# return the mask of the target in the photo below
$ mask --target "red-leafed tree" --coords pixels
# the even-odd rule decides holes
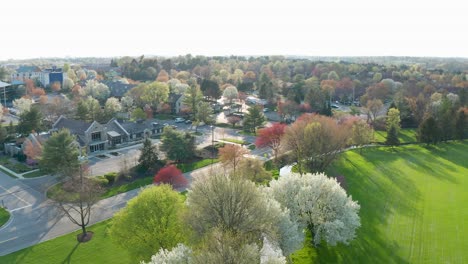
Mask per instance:
[[[234,128],[236,124],[240,122],[241,120],[241,118],[236,116],[229,116],[227,119],[228,123],[232,124],[233,129]]]
[[[188,183],[187,179],[183,176],[182,172],[175,166],[174,165],[170,165],[161,169],[155,176],[153,182],[155,185],[166,184],[170,184],[175,189],[186,187]]]
[[[260,129],[258,132],[258,136],[255,143],[256,147],[261,148],[265,147],[269,147],[273,150],[274,154],[275,162],[277,161],[277,157],[280,147],[281,143],[281,139],[285,132],[286,124],[276,123],[275,122],[272,126]]]

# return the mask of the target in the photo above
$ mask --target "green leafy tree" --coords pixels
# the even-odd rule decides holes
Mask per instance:
[[[176,130],[171,127],[165,127],[161,137],[161,150],[165,152],[168,159],[173,160],[178,162],[188,160],[194,157],[195,153],[195,138],[191,134],[187,133],[180,132]]]
[[[153,145],[151,139],[147,136],[143,142],[143,144],[140,155],[139,159],[140,167],[147,171],[152,170],[158,168],[160,164],[158,154],[158,150],[156,145]]]
[[[212,124],[214,120],[213,115],[213,109],[209,103],[207,102],[203,102],[199,104],[197,114],[196,112],[195,119],[200,122],[204,122],[206,124]]]
[[[437,144],[440,140],[440,131],[436,121],[432,116],[430,116],[423,121],[419,127],[418,132],[418,137],[419,141],[428,144]]]
[[[4,142],[6,141],[8,137],[8,133],[7,129],[3,126],[1,126],[0,129],[0,144],[6,143]]]
[[[199,106],[202,101],[203,97],[203,95],[198,85],[193,85],[185,92],[183,100],[183,104],[186,105],[194,116],[197,116]]]
[[[141,84],[143,87],[141,97],[141,99],[144,104],[148,104],[151,105],[152,109],[157,109],[158,105],[163,102],[167,101],[169,94],[169,87],[167,83],[164,83],[155,81],[148,84]]]
[[[388,145],[392,146],[396,146],[400,144],[400,142],[398,136],[397,130],[395,126],[391,126],[389,131],[387,132],[386,143]]]
[[[79,146],[74,137],[68,129],[63,129],[53,134],[43,145],[42,155],[39,161],[39,165],[42,170],[49,171],[55,174],[63,176],[69,176],[79,168],[79,162],[78,158],[79,154]]]
[[[90,96],[87,97],[79,101],[77,105],[77,110],[76,117],[80,120],[87,122],[99,121],[103,121],[102,118],[104,117],[103,112],[100,105],[98,100]]]
[[[218,99],[221,95],[221,91],[217,82],[206,79],[203,79],[202,83],[201,81],[201,90],[205,96],[209,97],[213,100],[214,100]]]
[[[40,131],[42,127],[42,115],[38,108],[36,107],[31,107],[30,111],[24,112],[20,115],[20,119],[17,128],[18,133],[22,134],[24,136],[28,135],[33,131]]]
[[[144,119],[146,118],[146,113],[141,108],[137,108],[133,110],[131,114],[131,117],[133,120]]]
[[[387,115],[386,124],[387,134],[391,128],[392,127],[394,127],[398,136],[401,127],[400,122],[400,112],[398,109],[394,108],[390,108]]]
[[[266,122],[266,118],[259,106],[254,106],[249,108],[248,112],[245,116],[243,125],[245,131],[254,132],[255,132],[258,127],[263,126]]]
[[[460,140],[464,139],[466,135],[467,125],[467,118],[463,109],[460,109],[458,112],[455,124],[455,130],[456,138]]]
[[[362,146],[363,146],[370,143],[373,138],[373,136],[374,132],[372,128],[368,123],[361,119],[357,121],[352,125],[352,140],[353,144],[359,147],[361,147],[359,151],[362,152]]]
[[[257,83],[257,87],[260,99],[264,99],[270,101],[274,100],[275,94],[274,87],[272,81],[266,73],[262,72],[259,77],[259,79]]]
[[[169,249],[186,240],[186,230],[181,219],[185,207],[182,197],[178,192],[174,191],[170,185],[163,184],[145,189],[136,197],[129,201],[126,207],[114,215],[112,226],[109,231],[111,239],[122,248],[128,251],[135,261],[148,261],[153,254],[162,248]]]

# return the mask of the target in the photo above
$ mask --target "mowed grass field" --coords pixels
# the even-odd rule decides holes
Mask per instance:
[[[44,264],[77,263],[89,264],[98,263],[126,263],[124,264],[134,263],[126,251],[121,249],[115,244],[110,239],[107,231],[111,224],[111,219],[94,225],[87,229],[94,232],[92,240],[86,243],[77,243],[76,236],[80,231],[74,232],[16,252],[0,257],[0,263],[11,264],[15,263],[22,264]]]
[[[334,163],[328,175],[345,175],[348,187],[348,191],[360,204],[361,227],[357,233],[357,238],[348,246],[342,245],[335,247],[320,246],[316,248],[307,246],[293,255],[294,263],[468,263],[468,142],[454,142],[428,147],[421,145],[410,145],[394,148],[380,147],[364,149],[361,155],[357,150],[344,152],[339,160]]]

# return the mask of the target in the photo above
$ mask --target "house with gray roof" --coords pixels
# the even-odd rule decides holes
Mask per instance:
[[[109,88],[110,92],[110,96],[113,97],[121,98],[122,97],[129,91],[137,85],[131,84],[126,84],[119,81],[106,81],[102,83],[106,84]]]
[[[106,150],[110,148],[115,148],[126,145],[132,142],[141,140],[148,136],[158,135],[162,133],[163,126],[153,120],[140,120],[136,122],[120,122],[114,118],[105,124],[101,124],[96,121],[89,123],[79,120],[69,119],[61,115],[60,118],[53,124],[52,129],[54,131],[65,128],[70,130],[71,134],[75,135],[80,146],[86,149],[86,152],[91,153]]]
[[[168,102],[171,108],[172,113],[175,114],[179,114],[181,110],[183,105],[183,101],[184,95],[182,94],[170,93],[168,98]]]

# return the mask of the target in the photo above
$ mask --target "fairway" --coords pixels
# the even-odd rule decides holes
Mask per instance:
[[[343,153],[340,159],[333,164],[329,172],[330,175],[345,175],[348,187],[348,191],[361,206],[361,227],[357,233],[357,238],[348,246],[327,247],[322,245],[315,249],[308,246],[293,255],[294,263],[468,263],[468,141],[463,143],[455,142],[427,148],[421,145],[411,145],[395,148],[370,148],[363,150],[362,155],[357,151],[350,151]]]

